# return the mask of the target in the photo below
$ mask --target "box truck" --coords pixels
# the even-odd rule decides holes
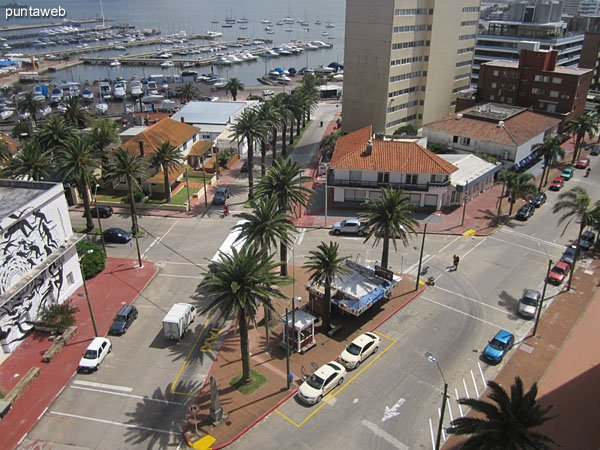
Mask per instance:
[[[173,305],[162,321],[164,334],[167,338],[180,340],[182,338],[187,328],[194,320],[196,313],[195,307],[186,303],[178,303]]]

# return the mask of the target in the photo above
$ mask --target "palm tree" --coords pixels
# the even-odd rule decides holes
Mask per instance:
[[[7,142],[1,139],[0,140],[0,167],[5,167],[9,162],[12,158],[12,154],[10,150],[9,146]]]
[[[282,116],[283,118],[281,107],[276,97],[273,97],[268,100],[264,102],[266,110],[267,109],[271,111],[267,112],[263,112],[264,117],[270,117],[270,130],[272,153],[272,163],[277,159],[277,148],[278,132],[282,127]]]
[[[79,192],[82,197],[86,220],[87,231],[92,230],[94,226],[91,213],[89,193],[88,186],[95,184],[94,171],[101,166],[101,156],[94,148],[92,144],[87,138],[81,136],[77,136],[69,139],[65,142],[64,146],[57,151],[56,156],[56,164],[58,173],[62,176],[63,181],[67,181],[76,185]]]
[[[241,137],[246,139],[248,150],[248,180],[249,186],[248,199],[251,200],[254,198],[253,162],[254,146],[254,142],[263,140],[268,132],[266,124],[260,119],[256,109],[252,108],[244,110],[237,119],[233,127],[237,139]]]
[[[287,97],[287,101],[286,105],[287,109],[291,112],[290,129],[289,145],[293,145],[294,133],[294,122],[296,121],[298,125],[297,130],[297,135],[299,135],[299,127],[301,118],[303,111],[303,104],[301,96],[299,91],[295,91],[295,92]]]
[[[28,139],[22,143],[20,150],[14,156],[2,172],[2,176],[6,176],[12,178],[39,181],[44,180],[49,178],[52,172],[52,156],[48,153],[43,151],[39,143],[34,139]]]
[[[69,124],[78,129],[82,129],[88,126],[90,121],[90,117],[87,110],[83,109],[81,103],[80,98],[74,96],[62,101],[62,105],[66,108],[62,114],[65,121]]]
[[[33,123],[37,124],[37,120],[36,116],[45,106],[43,101],[35,98],[34,97],[33,93],[29,92],[28,91],[18,103],[18,112],[22,114],[28,113],[30,118],[30,123],[32,120],[32,126],[33,128]]]
[[[563,211],[563,215],[559,218],[559,225],[567,219],[570,219],[565,226],[564,232],[568,226],[574,219],[579,221],[579,226],[578,237],[576,241],[576,254],[571,269],[568,284],[568,288],[570,291],[576,261],[579,251],[579,243],[582,234],[586,227],[592,224],[595,218],[600,216],[600,200],[596,201],[591,208],[591,200],[587,192],[584,188],[578,186],[568,191],[561,193],[558,197],[559,201],[553,206],[553,213],[557,213]]]
[[[543,170],[538,189],[541,191],[542,183],[546,184],[549,174],[550,167],[565,156],[565,151],[561,145],[561,138],[557,135],[552,136],[547,136],[542,143],[537,144],[531,149],[544,159],[544,170]],[[546,179],[544,182],[544,175]]]
[[[374,246],[383,239],[383,246],[381,262],[381,266],[386,269],[388,268],[389,255],[389,241],[391,238],[395,249],[397,251],[396,238],[400,238],[404,245],[408,245],[408,234],[415,234],[414,227],[419,224],[412,216],[414,206],[407,197],[403,197],[403,190],[386,187],[381,189],[381,195],[378,199],[366,198],[367,210],[359,215],[363,219],[368,221],[367,226],[369,230],[364,242],[368,242],[370,238],[374,238]]]
[[[99,118],[93,122],[91,129],[88,135],[95,149],[101,152],[103,152],[108,145],[119,143],[118,128],[119,126],[116,120],[105,118]]]
[[[113,154],[111,159],[106,166],[106,176],[108,180],[118,183],[125,179],[127,184],[132,222],[132,232],[138,235],[138,230],[135,206],[135,201],[133,189],[134,185],[139,186],[139,180],[144,180],[147,176],[147,164],[145,160],[129,153],[122,148],[118,148]]]
[[[74,137],[76,132],[75,128],[68,123],[60,116],[52,116],[38,128],[34,136],[34,137],[40,144],[44,152],[49,152],[51,155],[56,150],[63,146],[68,139]]]
[[[169,172],[173,169],[181,168],[181,162],[183,158],[183,153],[181,149],[171,145],[169,141],[161,143],[155,150],[155,153],[150,158],[150,166],[157,170],[162,170],[164,181],[164,187],[166,202],[170,202],[171,198],[171,189],[169,179]]]
[[[526,199],[537,192],[537,188],[533,181],[535,178],[532,174],[528,173],[507,172],[505,176],[507,185],[510,190],[509,204],[510,203],[509,215],[512,215],[514,205],[519,198]]]
[[[191,83],[187,82],[181,87],[176,90],[176,95],[181,99],[187,101],[194,100],[200,96],[200,91]]]
[[[575,148],[574,149],[572,164],[575,164],[579,157],[580,147],[587,133],[592,138],[598,131],[598,127],[591,116],[584,114],[575,119],[567,122],[569,130],[576,136]]]
[[[322,81],[318,79],[312,74],[305,74],[301,83],[301,89],[306,96],[307,100],[306,120],[310,122],[310,115],[313,108],[318,102],[320,98],[320,94],[317,88],[318,85],[322,84]]]
[[[316,251],[310,251],[308,258],[303,267],[311,271],[309,281],[323,284],[324,289],[323,302],[323,330],[326,334],[330,329],[331,295],[331,286],[336,276],[352,273],[347,267],[344,262],[349,257],[339,257],[339,244],[331,242],[329,243],[321,242],[318,246]]]
[[[266,154],[267,150],[268,134],[272,134],[277,132],[279,117],[279,112],[272,102],[268,101],[262,103],[257,110],[259,118],[265,125],[269,131],[261,141],[261,175],[264,176],[266,172]],[[276,157],[276,151],[274,147],[273,152],[273,162]]]
[[[233,101],[236,101],[237,97],[239,91],[243,91],[245,87],[245,86],[238,78],[234,77],[232,77],[232,78],[228,80],[224,88],[227,93],[231,93],[232,97],[233,97]]]
[[[487,382],[491,390],[489,397],[494,403],[470,398],[458,400],[459,404],[466,405],[481,414],[477,417],[463,417],[453,420],[447,430],[449,434],[471,435],[461,448],[472,450],[515,450],[520,449],[543,450],[551,450],[550,444],[555,444],[551,438],[541,433],[531,430],[554,418],[547,415],[553,406],[544,407],[537,403],[536,398],[538,392],[537,383],[534,383],[527,393],[524,393],[523,383],[520,377],[516,377],[515,382],[511,387],[510,398],[506,391],[497,383],[493,381]]]
[[[248,337],[248,320],[255,322],[255,317],[260,305],[265,304],[269,309],[274,310],[272,303],[273,299],[282,299],[286,297],[277,287],[287,284],[291,281],[273,271],[280,264],[273,262],[271,256],[264,252],[255,242],[243,247],[239,252],[233,247],[231,255],[221,253],[221,260],[210,264],[205,278],[199,287],[203,292],[216,297],[204,312],[220,310],[219,318],[228,318],[235,314],[240,336],[240,348],[243,371],[241,381],[242,385],[252,381],[250,369],[250,357]]]
[[[302,167],[298,164],[290,159],[286,160],[280,157],[272,166],[263,177],[260,178],[256,189],[256,193],[260,198],[267,197],[271,197],[275,198],[278,206],[283,210],[291,213],[297,207],[307,207],[315,191],[302,185],[312,180],[312,178],[304,176]],[[282,263],[281,268],[281,275],[287,275],[287,246],[283,240],[280,244],[280,254]]]
[[[280,93],[273,97],[273,100],[278,108],[280,117],[279,124],[281,128],[282,136],[282,140],[281,155],[285,158],[287,155],[287,126],[289,122],[293,121],[293,115],[292,111],[287,106],[289,94],[284,93]]]

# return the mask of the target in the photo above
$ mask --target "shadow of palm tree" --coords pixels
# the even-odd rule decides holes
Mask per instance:
[[[126,423],[130,426],[125,433],[125,441],[131,446],[145,445],[147,449],[164,449],[175,446],[181,441],[182,427],[187,416],[187,404],[190,398],[178,394],[174,394],[170,392],[189,392],[198,391],[201,387],[201,383],[197,381],[184,381],[174,386],[170,382],[163,391],[159,386],[151,395],[138,402],[134,411],[124,413],[128,418]]]
[[[516,313],[517,308],[519,300],[509,294],[505,291],[502,291],[499,295],[499,299],[498,305],[506,309],[509,314],[509,318],[512,320],[518,320],[519,318]]]

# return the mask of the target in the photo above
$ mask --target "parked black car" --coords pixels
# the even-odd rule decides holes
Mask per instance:
[[[97,218],[99,214],[101,219],[102,218],[107,218],[113,215],[113,210],[111,207],[107,206],[102,206],[100,205],[96,207],[91,207],[91,213],[92,217]]]
[[[537,208],[539,207],[546,202],[547,198],[547,196],[544,192],[540,192],[532,197],[530,200],[530,204]]]
[[[526,220],[534,214],[535,208],[534,206],[530,204],[526,204],[521,207],[518,211],[515,216],[516,219],[525,221]]]
[[[126,243],[130,241],[132,237],[131,233],[126,231],[119,228],[109,228],[103,232],[103,236],[105,241],[110,242],[122,243]]]
[[[600,155],[600,145],[595,145],[592,149],[589,155],[596,156]]]
[[[219,187],[215,193],[213,199],[213,204],[217,205],[221,204],[225,204],[227,199],[231,196],[229,187]]]
[[[131,324],[138,316],[138,312],[134,305],[124,305],[121,309],[117,314],[110,328],[109,333],[115,335],[121,335],[125,333]]]
[[[579,242],[580,248],[587,251],[588,250],[594,245],[595,239],[595,234],[591,231],[587,230],[589,231],[584,231],[581,236],[581,238]]]
[[[571,245],[566,249],[561,258],[560,261],[564,262],[572,266],[575,260],[577,250],[575,245]]]

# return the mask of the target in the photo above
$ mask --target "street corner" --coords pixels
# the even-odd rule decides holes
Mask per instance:
[[[200,419],[190,418],[186,423],[183,434],[183,438],[187,445],[192,448],[198,450],[207,450],[212,449],[217,439],[211,435],[203,428],[208,425],[207,418],[198,418]]]

